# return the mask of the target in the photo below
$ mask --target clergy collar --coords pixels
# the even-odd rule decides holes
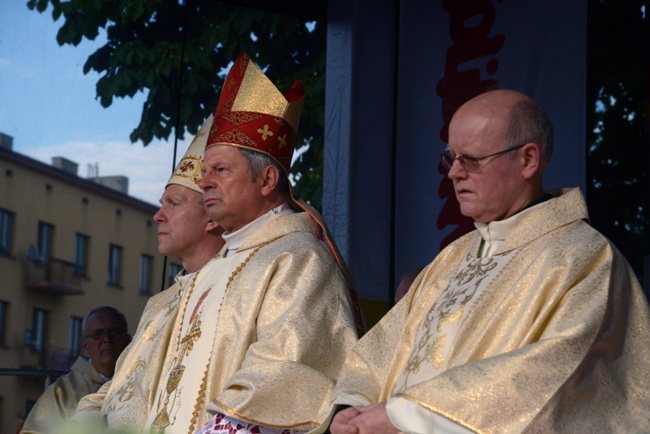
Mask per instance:
[[[479,249],[481,253],[487,248],[486,254],[479,254],[483,257],[491,256],[498,247],[508,236],[533,209],[544,202],[553,197],[550,193],[545,193],[542,197],[532,202],[513,215],[503,220],[493,221],[487,224],[475,221],[474,225],[484,241]]]
[[[227,245],[227,251],[225,256],[231,256],[237,253],[238,249],[243,245],[248,238],[256,232],[261,227],[267,223],[281,216],[295,213],[289,204],[285,202],[277,207],[269,211],[255,220],[246,225],[240,229],[231,233],[225,231],[222,237]]]

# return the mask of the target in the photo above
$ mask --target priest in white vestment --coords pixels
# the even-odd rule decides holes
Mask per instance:
[[[545,113],[528,97],[516,91],[494,90],[468,101],[455,113],[450,124],[448,149],[441,155],[463,214],[474,219],[476,230],[451,243],[419,275],[402,301],[359,341],[347,359],[338,383],[330,417],[336,413],[329,427],[333,434],[390,433],[505,433],[650,432],[650,374],[650,315],[647,301],[630,266],[613,244],[590,226],[585,202],[578,188],[543,193],[541,176],[552,152],[553,128]],[[321,432],[328,426],[327,422],[313,432]]]
[[[152,407],[160,378],[168,369],[172,359],[167,357],[168,351],[175,350],[175,344],[171,341],[173,332],[177,326],[179,308],[186,303],[198,271],[219,252],[224,244],[221,235],[223,231],[207,215],[203,204],[202,191],[197,185],[201,178],[201,167],[205,146],[212,120],[210,115],[193,140],[169,179],[160,200],[161,206],[154,218],[158,225],[158,249],[161,254],[179,259],[184,269],[175,278],[175,283],[169,288],[150,298],[141,316],[133,341],[118,359],[114,377],[98,391],[81,399],[74,418],[89,432],[97,433],[104,427],[112,431],[141,432]]]

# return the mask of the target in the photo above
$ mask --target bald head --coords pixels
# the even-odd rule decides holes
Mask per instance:
[[[553,152],[554,132],[552,123],[544,111],[528,96],[515,90],[501,89],[487,92],[479,95],[468,101],[460,107],[454,116],[472,113],[483,118],[496,135],[503,137],[504,149],[526,142],[534,143],[540,148],[542,159],[542,165],[540,169],[544,169]]]
[[[531,98],[519,92],[511,90],[495,90],[480,95],[468,101],[454,114],[449,126],[448,162],[451,161],[448,177],[454,182],[455,192],[463,214],[477,221],[485,223],[510,217],[543,194],[542,177],[544,169],[552,151],[553,137],[553,128],[547,116]]]

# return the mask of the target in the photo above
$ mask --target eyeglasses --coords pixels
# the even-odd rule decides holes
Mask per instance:
[[[100,329],[95,330],[84,337],[84,339],[90,338],[97,341],[102,340],[106,335],[110,339],[115,339],[122,336],[126,335],[126,332],[120,329],[113,328],[108,330]]]
[[[463,168],[468,172],[475,172],[479,170],[480,166],[479,162],[490,157],[497,156],[521,148],[529,142],[525,143],[509,148],[481,157],[473,157],[465,155],[456,155],[449,149],[445,150],[440,156],[443,166],[449,170],[452,166],[455,160],[458,160]]]

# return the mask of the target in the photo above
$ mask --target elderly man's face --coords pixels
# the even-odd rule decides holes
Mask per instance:
[[[524,183],[518,157],[520,148],[508,154],[501,154],[481,160],[477,171],[468,170],[456,159],[450,169],[448,175],[453,182],[456,196],[462,214],[472,218],[476,221],[486,223],[507,218],[517,212],[522,206],[521,199]],[[506,146],[510,147],[518,145],[504,143],[503,120],[485,116],[480,113],[461,109],[453,118],[449,128],[449,149],[457,156],[461,155],[478,158],[503,150]]]
[[[180,258],[191,257],[194,251],[205,236],[205,230],[208,219],[202,200],[201,194],[189,188],[176,184],[170,184],[165,190],[160,200],[162,208],[154,215],[154,219],[158,224],[158,249],[161,254]]]
[[[205,152],[203,167],[203,177],[199,185],[203,190],[204,203],[209,217],[220,225],[225,231],[232,232],[237,230],[256,219],[259,215],[263,214],[264,200],[261,192],[260,177],[253,182],[247,161],[236,147],[227,145],[216,145],[208,148]]]
[[[112,376],[114,372],[116,362],[119,356],[129,343],[131,338],[127,330],[123,330],[123,325],[119,319],[113,313],[106,311],[98,311],[89,318],[83,331],[84,337],[81,341],[81,346],[84,354],[90,358],[90,362],[97,371],[107,376]]]

